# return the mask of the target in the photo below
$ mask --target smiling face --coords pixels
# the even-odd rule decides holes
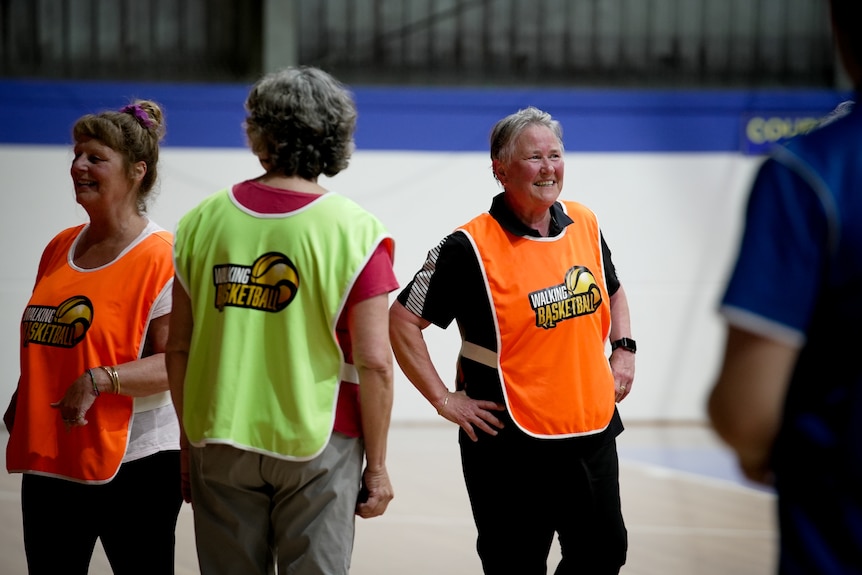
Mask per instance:
[[[562,145],[552,130],[545,126],[536,124],[528,126],[515,140],[512,154],[508,161],[496,160],[493,163],[494,172],[506,192],[509,204],[518,215],[529,217],[547,210],[558,198],[562,190],[564,175],[564,165]]]
[[[124,202],[135,203],[136,190],[146,170],[145,164],[140,162],[132,167],[130,176],[125,159],[122,155],[98,140],[90,138],[83,138],[76,143],[70,172],[76,195],[77,202],[87,209],[100,206],[105,207]]]

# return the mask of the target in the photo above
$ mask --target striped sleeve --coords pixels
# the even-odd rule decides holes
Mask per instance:
[[[403,302],[406,308],[418,316],[422,317],[429,288],[431,279],[436,270],[438,258],[442,247],[446,240],[445,238],[436,247],[429,251],[426,260],[421,268],[414,277],[412,281],[405,290],[406,297]]]

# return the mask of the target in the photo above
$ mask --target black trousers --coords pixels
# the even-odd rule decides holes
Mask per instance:
[[[559,536],[562,558],[555,571],[557,575],[581,574],[590,575],[617,574],[626,560],[627,534],[622,515],[619,491],[619,470],[616,443],[613,439],[584,451],[575,440],[554,440],[529,438],[510,428],[511,424],[495,438],[481,433],[479,442],[473,443],[462,430],[460,440],[463,471],[478,533],[477,548],[486,575],[544,575],[547,571],[547,558],[555,532]]]
[[[167,451],[124,464],[111,482],[103,485],[87,485],[65,480],[24,473],[21,492],[25,550],[30,575],[87,575],[96,540],[100,538],[107,557],[115,575],[158,574],[172,575],[174,571],[175,528],[181,504],[179,451]]]

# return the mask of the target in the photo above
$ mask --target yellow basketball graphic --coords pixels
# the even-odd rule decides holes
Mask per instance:
[[[567,271],[565,279],[565,285],[571,296],[581,293],[586,293],[589,289],[591,285],[595,284],[595,279],[588,269],[581,266],[574,266]]]
[[[252,266],[251,279],[253,283],[270,286],[278,290],[278,304],[280,308],[286,306],[295,296],[299,287],[299,274],[292,262],[285,255],[275,252],[271,252],[259,257]]]
[[[93,306],[89,299],[83,296],[75,296],[66,300],[57,307],[54,322],[72,326],[75,341],[79,341],[84,335],[91,325],[93,316]]]
[[[565,285],[571,296],[578,294],[585,294],[593,292],[594,304],[598,305],[601,301],[601,293],[596,283],[595,277],[586,267],[580,266],[574,266],[567,271],[565,278]]]

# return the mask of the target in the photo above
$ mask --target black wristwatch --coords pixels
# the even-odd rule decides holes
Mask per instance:
[[[621,338],[610,343],[612,351],[621,348],[632,353],[636,353],[637,350],[636,341],[630,338]]]

